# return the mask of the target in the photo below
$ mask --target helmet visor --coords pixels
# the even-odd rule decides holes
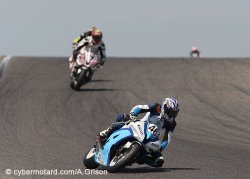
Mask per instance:
[[[175,111],[170,109],[168,112],[168,115],[171,119],[171,117],[175,118],[177,115],[179,111]]]
[[[93,40],[95,43],[99,43],[102,39],[102,35],[92,35]]]
[[[164,107],[164,108],[165,113],[169,116],[168,117],[172,118],[171,117],[175,118],[177,115],[179,111],[179,110],[176,111],[172,109],[167,108],[166,104]]]

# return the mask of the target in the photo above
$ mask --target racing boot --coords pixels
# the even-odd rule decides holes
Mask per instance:
[[[140,165],[145,164],[146,164],[152,167],[162,167],[163,163],[164,163],[163,156],[158,156],[160,157],[155,158],[149,155],[147,156],[146,156],[142,159],[136,162]]]
[[[162,167],[162,166],[164,162],[163,156],[159,157],[154,160],[154,164],[151,166],[156,167]]]
[[[99,144],[101,148],[102,148],[109,136],[116,130],[116,127],[113,123],[112,126],[105,130],[100,132],[97,136],[96,140]]]
[[[77,72],[77,68],[75,67],[73,67],[71,71],[71,76],[70,74],[71,78],[71,79],[75,79],[76,77]]]

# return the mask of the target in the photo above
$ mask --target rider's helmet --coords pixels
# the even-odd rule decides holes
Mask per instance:
[[[101,30],[100,29],[94,28],[91,33],[93,43],[96,44],[100,43],[102,39],[102,37],[103,35]]]
[[[165,98],[162,104],[161,114],[161,118],[162,117],[166,119],[171,118],[175,118],[177,115],[179,111],[179,105],[177,100],[173,98]]]
[[[194,52],[198,51],[198,48],[196,47],[192,47],[191,51]]]

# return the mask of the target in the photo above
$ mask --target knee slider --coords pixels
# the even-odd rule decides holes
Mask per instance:
[[[163,163],[164,165],[164,160],[162,156],[158,158],[157,158],[155,162],[156,162],[156,167],[162,167]]]

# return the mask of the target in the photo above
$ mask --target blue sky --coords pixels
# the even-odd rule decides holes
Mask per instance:
[[[132,57],[151,57],[188,56],[192,46],[196,46],[200,48],[202,56],[211,57],[250,57],[250,51],[248,46],[250,43],[250,11],[250,1],[244,0],[178,0],[95,0],[88,1],[81,0],[0,0],[0,54],[12,55],[47,56],[69,56],[71,53],[71,41],[81,33],[94,25],[102,29],[104,33],[104,40],[107,45],[107,56]]]

